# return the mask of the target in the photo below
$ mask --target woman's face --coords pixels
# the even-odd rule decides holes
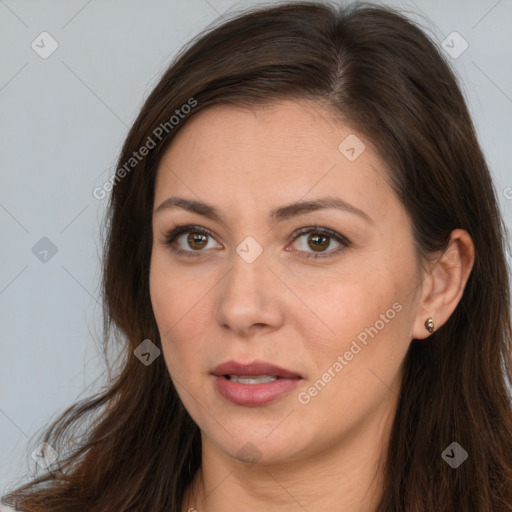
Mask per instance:
[[[380,433],[394,415],[401,379],[401,364],[410,343],[421,293],[421,279],[408,215],[385,181],[386,168],[364,137],[337,123],[317,103],[284,101],[271,106],[246,110],[224,105],[207,108],[185,124],[160,162],[156,183],[153,219],[153,243],[150,274],[151,299],[162,342],[164,356],[170,375],[187,410],[203,432],[203,444],[221,455],[251,462],[275,463],[317,456],[364,432]],[[327,199],[340,207],[292,207],[293,203],[313,203]],[[190,226],[167,244],[167,236],[178,226]],[[180,198],[182,206],[163,203],[170,198]],[[242,377],[228,379],[226,374]]]

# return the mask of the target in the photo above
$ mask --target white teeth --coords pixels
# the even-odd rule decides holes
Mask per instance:
[[[246,377],[242,377],[234,375],[229,375],[228,377],[230,381],[237,382],[243,384],[258,384],[262,383],[271,382],[277,380],[277,377],[273,376],[269,376],[263,375],[264,376]]]

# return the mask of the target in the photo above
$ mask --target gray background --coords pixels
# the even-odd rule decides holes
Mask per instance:
[[[31,458],[33,435],[75,400],[90,395],[101,383],[99,283],[100,279],[100,228],[106,201],[94,198],[92,192],[113,174],[120,145],[145,98],[180,46],[223,14],[261,2],[225,0],[76,0],[58,1],[0,0],[0,121],[1,173],[0,204],[1,251],[0,284],[0,391],[0,496],[14,479],[35,466]],[[403,2],[391,1],[386,3],[412,10],[430,19],[421,21],[440,43],[456,30],[470,47],[452,62],[460,80],[484,150],[491,167],[507,224],[511,226],[512,212],[511,134],[512,128],[512,41],[511,36],[512,0],[477,0],[419,0]],[[31,248],[45,236],[58,248],[56,254],[36,257]],[[31,47],[33,41],[47,52],[51,41],[37,37],[46,30],[60,46],[45,60]],[[455,50],[462,47],[455,41]]]

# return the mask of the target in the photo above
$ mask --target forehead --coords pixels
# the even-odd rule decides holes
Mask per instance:
[[[211,199],[229,207],[244,204],[255,207],[264,203],[280,204],[327,194],[336,195],[378,216],[384,213],[389,201],[396,201],[386,181],[387,175],[384,164],[365,137],[335,119],[331,112],[317,102],[285,100],[268,105],[242,108],[232,105],[217,105],[204,109],[188,121],[177,134],[161,160],[157,176],[155,202],[163,200],[172,193]]]

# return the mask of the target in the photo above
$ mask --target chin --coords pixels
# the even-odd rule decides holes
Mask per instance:
[[[222,424],[226,430],[216,425],[213,432],[206,429],[202,429],[203,434],[225,454],[250,466],[258,464],[263,465],[279,464],[297,458],[305,449],[304,443],[305,439],[304,432],[299,436],[294,432],[286,430],[277,422],[259,421],[255,420],[249,421],[245,418],[240,418],[240,421],[226,421]],[[301,440],[300,445],[297,439]]]

